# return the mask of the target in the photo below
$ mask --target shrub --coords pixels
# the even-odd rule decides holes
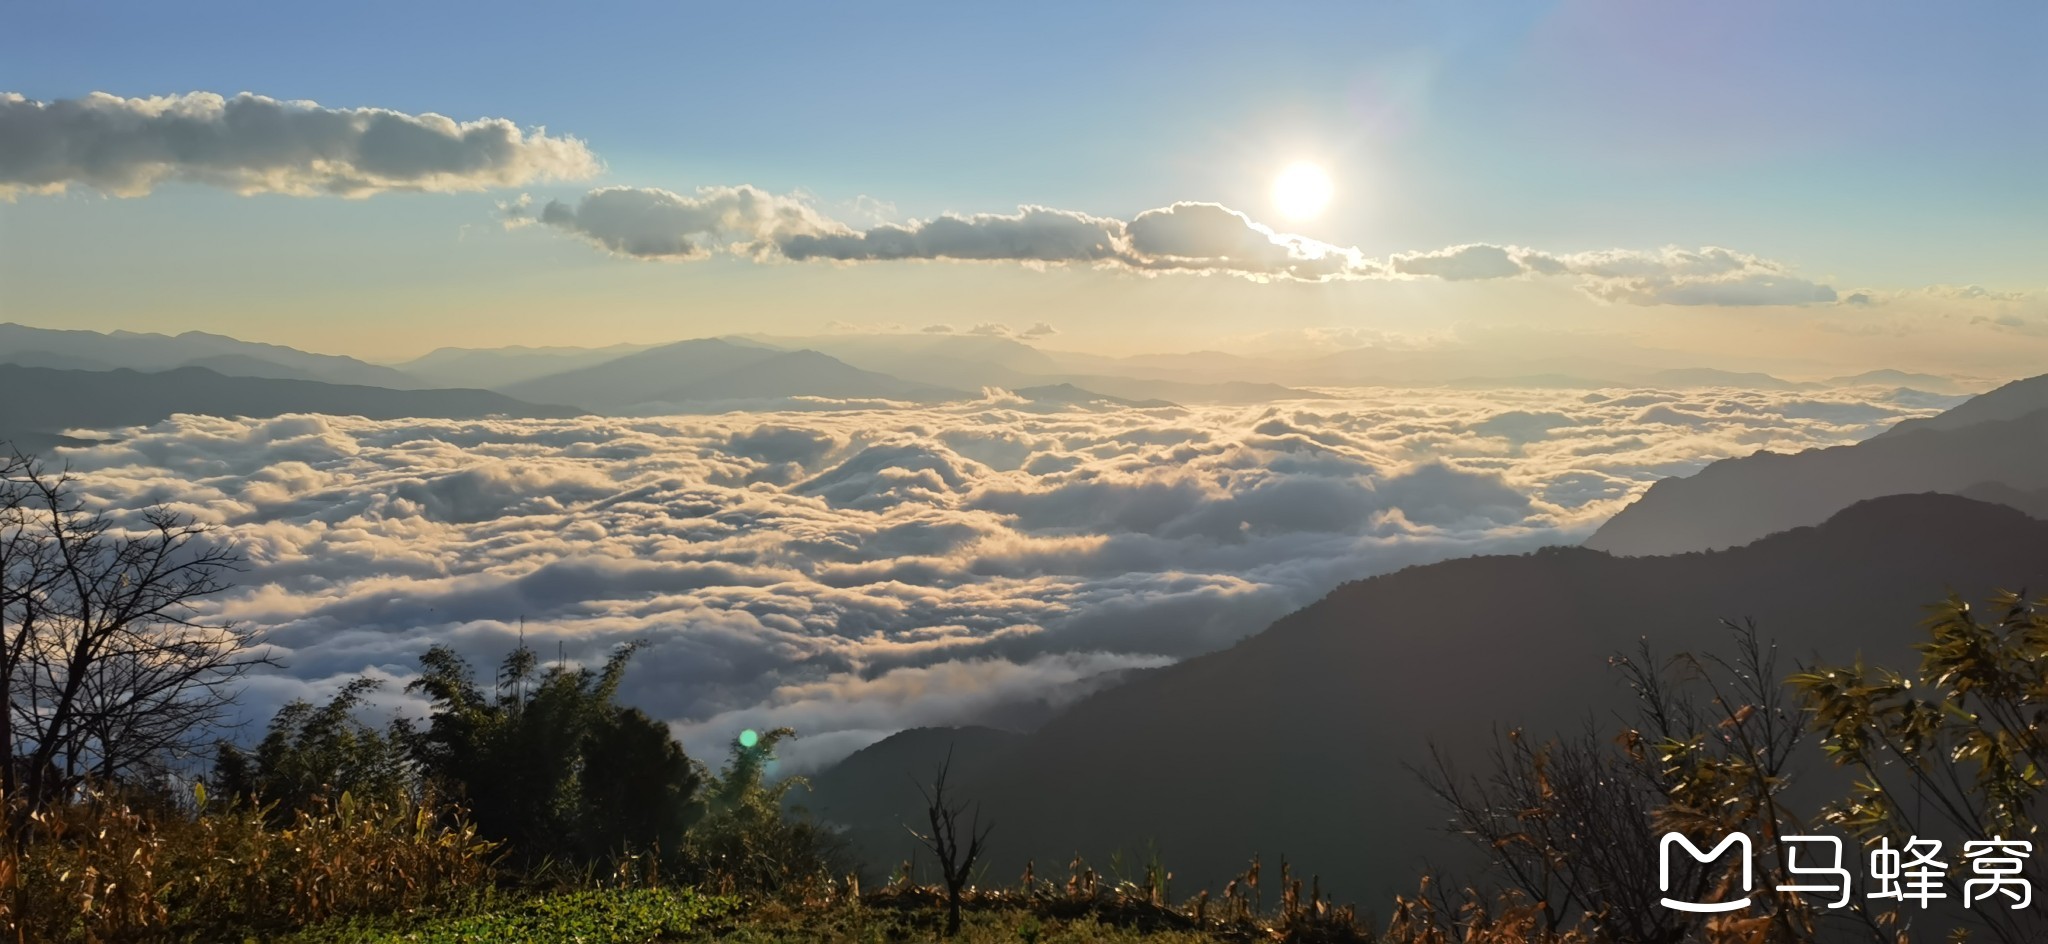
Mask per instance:
[[[808,785],[802,777],[788,777],[770,786],[765,781],[776,743],[795,734],[790,728],[780,728],[760,734],[752,745],[739,738],[732,742],[729,764],[721,774],[707,779],[704,818],[689,832],[688,861],[698,880],[723,892],[751,892],[775,895],[808,893],[852,867],[846,843],[839,836],[806,817],[800,809],[786,809],[786,799],[791,790]]]
[[[112,796],[92,796],[73,804],[47,807],[30,815],[33,836],[9,835],[0,860],[0,937],[49,942],[157,939],[297,926],[345,915],[400,913],[447,904],[489,886],[494,846],[478,837],[473,826],[444,811],[413,803],[359,803],[346,794],[321,808],[297,811],[283,827],[267,822],[264,811],[244,805],[195,816],[143,814]]]
[[[528,865],[550,860],[592,864],[637,853],[679,850],[693,817],[700,773],[664,726],[638,710],[618,706],[613,699],[635,647],[622,645],[599,671],[560,665],[539,672],[533,651],[521,645],[503,662],[493,695],[487,697],[474,682],[469,665],[448,648],[436,646],[422,658],[424,672],[408,689],[425,693],[434,703],[426,730],[410,738],[426,782],[438,794],[456,798],[468,808],[483,836],[506,843],[511,854]]]
[[[296,811],[316,809],[328,799],[346,793],[362,800],[396,801],[413,793],[415,774],[400,737],[385,734],[353,717],[364,695],[378,688],[376,679],[360,678],[348,684],[325,705],[317,706],[300,699],[287,704],[270,722],[265,736],[253,752],[245,752],[224,741],[217,746],[214,782],[222,801],[246,801],[268,809],[278,822],[288,822]]]

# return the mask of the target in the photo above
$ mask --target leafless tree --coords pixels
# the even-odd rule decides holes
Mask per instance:
[[[1622,941],[1675,942],[1684,937],[1689,916],[1660,906],[1656,863],[1644,852],[1658,847],[1653,813],[1665,803],[1653,768],[1608,745],[1590,730],[1575,738],[1540,742],[1512,729],[1497,739],[1488,762],[1492,772],[1483,779],[1459,778],[1449,760],[1433,748],[1434,769],[1425,782],[1452,814],[1451,829],[1484,851],[1499,877],[1540,905],[1551,933],[1585,916],[1597,914],[1604,928]],[[1683,857],[1674,877],[1681,895],[1702,893],[1710,880],[1706,870]]]
[[[994,826],[981,827],[978,804],[970,804],[948,796],[948,781],[952,756],[950,748],[946,759],[936,770],[930,787],[918,786],[926,801],[929,833],[909,830],[933,855],[939,866],[947,889],[948,913],[945,935],[951,937],[958,934],[961,924],[961,898],[975,863],[984,851],[986,837]],[[967,816],[966,832],[960,830],[962,816]]]
[[[1616,939],[1654,943],[1683,941],[1696,922],[1692,916],[1661,906],[1660,876],[1652,852],[1665,832],[1754,832],[1762,844],[1761,868],[1783,869],[1782,832],[1802,832],[1780,795],[1802,734],[1799,713],[1782,683],[1773,647],[1761,640],[1755,624],[1726,623],[1733,636],[1732,656],[1682,654],[1667,661],[1656,659],[1645,643],[1635,655],[1611,659],[1637,700],[1634,714],[1620,719],[1623,730],[1611,741],[1590,724],[1576,737],[1538,742],[1515,730],[1496,741],[1486,778],[1460,778],[1445,757],[1433,749],[1434,769],[1423,773],[1425,782],[1452,814],[1450,828],[1483,852],[1498,875],[1541,907],[1552,931],[1588,917]],[[1672,892],[1700,901],[1719,875],[1681,856],[1672,869]],[[1780,922],[1786,940],[1806,937],[1787,914]],[[1710,821],[1700,810],[1713,811],[1730,821]]]
[[[88,504],[70,473],[50,473],[32,458],[16,454],[0,462],[0,703],[7,715],[0,729],[0,785],[22,816],[72,792],[89,780],[114,781],[150,772],[166,759],[209,742],[208,733],[231,707],[231,682],[266,659],[247,630],[205,618],[198,603],[226,589],[245,558],[218,530],[160,506],[123,516]]]

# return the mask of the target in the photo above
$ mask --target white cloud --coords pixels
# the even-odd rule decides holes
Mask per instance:
[[[528,639],[543,656],[594,661],[620,640],[648,640],[624,696],[678,726],[694,753],[709,754],[740,727],[795,723],[804,762],[823,761],[906,725],[961,721],[1024,724],[1118,673],[1223,646],[1350,579],[1445,557],[1576,540],[1660,475],[1689,472],[1715,457],[1852,442],[1901,417],[1931,414],[1940,404],[1868,399],[1869,392],[1613,391],[1590,403],[1581,391],[1370,390],[1310,403],[1156,410],[1024,411],[1006,397],[934,406],[640,418],[450,421],[291,416],[259,421],[180,416],[103,445],[62,451],[97,506],[120,509],[160,500],[233,529],[254,564],[218,613],[264,631],[286,666],[250,689],[257,717],[293,695],[314,695],[365,669],[402,682],[427,646],[445,641],[483,665],[503,657],[524,617]]]
[[[1451,281],[1501,278],[1517,276],[1529,270],[1506,248],[1483,244],[1471,244],[1430,252],[1397,254],[1391,258],[1391,269],[1402,274],[1431,276]]]
[[[829,218],[800,195],[774,195],[749,186],[703,188],[693,197],[656,189],[616,187],[591,191],[574,207],[555,201],[540,210],[537,221],[575,233],[617,254],[646,259],[690,260],[722,250],[759,259],[856,263],[911,260],[1005,261],[1034,266],[1070,264],[1112,268],[1148,275],[1174,272],[1234,276],[1253,280],[1320,281],[1413,278],[1459,281],[1535,276],[1577,276],[1585,292],[1603,300],[1641,305],[1801,305],[1835,301],[1834,289],[1792,274],[1780,263],[1721,248],[1601,251],[1567,254],[1479,243],[1372,259],[1359,250],[1277,231],[1236,210],[1215,203],[1183,202],[1138,213],[1129,221],[1039,206],[1021,206],[1015,214],[944,215],[930,220],[878,224],[862,230]],[[532,222],[524,204],[505,205],[510,226]]]
[[[54,193],[76,184],[118,196],[141,196],[165,181],[186,181],[221,187],[240,193],[325,194],[359,197],[392,190],[465,191],[517,186],[538,180],[588,178],[601,166],[581,140],[523,130],[505,118],[460,122],[432,113],[415,115],[375,108],[336,109],[243,93],[232,98],[205,92],[146,98],[124,98],[97,92],[82,98],[39,103],[16,93],[0,93],[0,199],[24,193]]]
[[[1715,246],[1693,251],[1668,246],[1658,252],[1609,251],[1589,252],[1551,258],[1565,271],[1588,277],[1582,287],[1592,296],[1608,301],[1640,305],[1719,305],[1728,306],[1801,305],[1836,302],[1835,289],[1792,274],[1784,264]]]
[[[1117,220],[1028,205],[1014,214],[945,215],[931,220],[900,224],[881,224],[863,231],[840,227],[830,231],[790,231],[782,234],[778,244],[783,255],[794,260],[857,261],[939,259],[1048,263],[1105,261],[1120,257],[1122,222]]]
[[[538,222],[576,234],[612,252],[641,258],[702,259],[715,248],[751,255],[760,255],[792,236],[836,228],[799,197],[774,195],[750,186],[703,188],[688,196],[658,189],[611,187],[590,191],[573,206],[552,200],[539,213]]]
[[[1359,278],[1379,275],[1380,267],[1366,260],[1359,251],[1273,231],[1238,211],[1212,203],[1181,202],[1165,208],[1144,211],[1133,218],[1128,228],[1134,268],[1157,270],[1177,269],[1258,276],[1276,276],[1311,281],[1335,278]]]

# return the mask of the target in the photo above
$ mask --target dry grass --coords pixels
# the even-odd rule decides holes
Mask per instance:
[[[495,898],[494,848],[455,815],[420,806],[361,806],[345,798],[280,827],[266,825],[261,810],[151,814],[103,796],[36,815],[25,845],[14,834],[0,850],[0,942],[214,941],[283,938],[306,942],[499,939],[512,932],[525,941],[648,943],[653,941],[876,942],[941,940],[946,891],[900,879],[866,891],[854,880],[814,882],[751,903],[648,886],[661,880],[622,862],[611,877],[586,876],[586,887],[526,898]],[[1257,859],[1219,893],[1172,900],[1167,870],[1153,862],[1132,880],[1110,881],[1076,858],[1063,879],[1039,879],[1030,869],[1013,885],[968,890],[960,944],[987,942],[1145,944],[1602,944],[1609,940],[1594,924],[1550,927],[1545,909],[1521,896],[1436,889],[1426,879],[1416,895],[1395,900],[1388,923],[1377,924],[1323,898],[1315,878],[1301,879],[1284,863],[1271,875]],[[1699,944],[1771,944],[1779,940],[1767,920],[1730,916],[1694,929]]]
[[[406,913],[444,905],[491,884],[493,849],[466,822],[425,805],[357,804],[347,795],[278,829],[266,825],[261,811],[242,808],[200,815],[142,813],[114,797],[96,797],[34,814],[25,835],[9,834],[0,853],[0,941],[110,942],[203,936],[207,933],[302,926],[349,915]]]

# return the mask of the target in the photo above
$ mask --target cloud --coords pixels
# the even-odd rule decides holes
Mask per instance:
[[[166,181],[194,182],[246,194],[335,195],[361,197],[388,191],[468,191],[517,186],[540,180],[588,178],[601,166],[581,140],[522,129],[507,119],[488,118],[463,123],[432,113],[416,115],[376,108],[337,109],[243,93],[232,98],[205,92],[146,98],[124,98],[97,92],[81,98],[39,103],[16,93],[0,93],[0,197],[61,192],[75,184],[120,197],[142,196]]]
[[[1506,248],[1483,244],[1471,244],[1430,252],[1397,254],[1390,259],[1392,270],[1405,274],[1433,276],[1447,280],[1491,279],[1518,276],[1529,270]]]
[[[1837,296],[1832,288],[1795,277],[1752,274],[1734,278],[1685,280],[1667,279],[1637,279],[1592,283],[1586,290],[1598,298],[1638,305],[1794,306],[1833,302]]]
[[[1180,202],[1123,220],[1040,206],[1021,206],[1015,214],[954,214],[858,229],[826,216],[799,194],[777,195],[749,186],[704,188],[689,196],[658,189],[615,187],[590,191],[574,206],[552,201],[534,217],[528,204],[502,204],[512,227],[536,221],[579,235],[616,254],[645,259],[693,260],[721,251],[762,260],[868,263],[913,260],[1012,262],[1031,266],[1086,265],[1146,275],[1185,273],[1300,282],[1420,278],[1460,281],[1524,277],[1578,277],[1585,292],[1606,301],[1643,305],[1801,305],[1835,301],[1834,289],[1794,275],[1780,263],[1721,248],[1601,251],[1567,254],[1479,243],[1373,259],[1356,249],[1276,231],[1239,211],[1211,202]]]
[[[1095,262],[1118,258],[1122,227],[1121,221],[1037,206],[1025,206],[1015,214],[946,215],[927,221],[879,225],[863,231],[840,227],[835,230],[784,233],[779,242],[781,253],[792,260],[858,261],[936,259],[1037,262]]]
[[[621,695],[675,726],[695,754],[713,754],[738,728],[797,724],[803,763],[824,762],[906,725],[972,721],[1022,726],[1123,672],[1223,647],[1346,581],[1434,559],[1575,541],[1661,475],[1692,471],[1716,457],[1854,442],[1901,418],[1934,413],[1943,403],[1870,399],[1866,391],[1613,391],[1596,403],[1579,391],[1371,389],[1304,404],[1192,407],[1171,416],[1098,404],[1086,410],[1026,412],[1014,399],[662,417],[444,421],[292,416],[261,420],[182,416],[49,457],[73,466],[94,505],[122,510],[159,500],[232,530],[252,560],[237,589],[207,606],[262,632],[285,667],[255,681],[246,700],[256,720],[290,697],[314,697],[364,670],[404,685],[427,646],[446,642],[480,665],[496,664],[520,632],[547,659],[595,662],[619,641],[647,640]]]
[[[1046,322],[1036,322],[1017,336],[1027,339],[1046,337],[1058,334],[1057,328]]]
[[[1721,305],[1728,306],[1801,305],[1836,302],[1835,289],[1795,275],[1780,263],[1718,247],[1707,247],[1696,251],[1669,247],[1653,253],[1614,250],[1574,254],[1554,258],[1564,271],[1588,277],[1581,287],[1592,296],[1606,301],[1640,305]]]
[[[614,253],[643,258],[694,259],[707,257],[714,247],[748,255],[762,255],[794,236],[836,227],[798,197],[774,195],[750,186],[703,188],[688,196],[658,189],[611,187],[590,191],[573,206],[552,200],[539,212],[539,222],[580,236]]]
[[[1376,276],[1380,267],[1366,261],[1358,251],[1295,236],[1280,234],[1233,209],[1211,203],[1184,202],[1138,214],[1128,226],[1133,268],[1156,270],[1185,270],[1259,276],[1279,276],[1308,281]]]
[[[1526,275],[1580,275],[1580,287],[1589,295],[1606,301],[1638,305],[1802,305],[1835,302],[1835,290],[1792,274],[1787,267],[1767,259],[1718,247],[1690,250],[1670,246],[1656,251],[1606,250],[1568,254],[1552,254],[1524,248],[1483,244],[1471,244],[1430,252],[1396,254],[1390,258],[1390,268],[1398,273],[1454,280],[1498,279]]]

